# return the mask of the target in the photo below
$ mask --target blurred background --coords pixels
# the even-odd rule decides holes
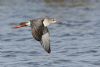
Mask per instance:
[[[0,0],[0,67],[100,67],[100,0]],[[52,25],[48,27],[50,32],[51,40],[51,47],[52,51],[51,54],[48,54],[44,51],[39,42],[37,42],[33,37],[32,39],[31,31],[29,27],[25,28],[17,29],[13,29],[14,26],[19,23],[23,21],[26,21],[32,19],[44,17],[46,16],[50,16],[49,17],[57,19],[59,21],[61,21],[61,23]]]

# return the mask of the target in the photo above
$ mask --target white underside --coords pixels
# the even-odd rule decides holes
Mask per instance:
[[[45,20],[43,22],[44,26],[48,26],[50,24],[47,19],[43,19]]]
[[[31,22],[29,21],[27,21],[26,25],[31,26]]]

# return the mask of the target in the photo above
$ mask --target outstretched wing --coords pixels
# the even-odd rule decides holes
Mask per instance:
[[[44,20],[31,20],[32,24],[31,25],[33,38],[34,37],[38,42],[39,40],[41,44],[44,49],[49,53],[51,52],[50,45],[50,37],[49,32],[47,27],[44,27],[43,23],[40,23]]]
[[[41,44],[45,50],[49,53],[51,52],[50,43],[50,35],[47,27],[44,27],[43,33],[41,41]]]
[[[44,27],[42,22],[41,24],[41,20],[31,20],[32,24],[31,25],[32,31],[32,35],[37,41],[41,41],[42,35],[43,35],[43,31]]]
[[[34,38],[38,41],[42,41],[41,40],[43,34],[43,30],[40,28],[35,27],[33,28],[32,29],[32,34]]]

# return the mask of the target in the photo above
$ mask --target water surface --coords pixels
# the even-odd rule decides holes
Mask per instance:
[[[62,0],[19,0],[21,1],[15,0],[0,0],[0,67],[100,67],[100,22],[100,1],[98,0],[68,0],[70,1]],[[31,33],[30,28],[15,29],[11,28],[22,21],[27,21],[27,20],[36,18],[45,17],[46,16],[53,17],[62,22],[62,23],[52,25],[48,27],[50,31],[51,39],[51,44],[52,50],[51,54],[47,54],[43,49],[39,43],[34,39],[32,37]]]

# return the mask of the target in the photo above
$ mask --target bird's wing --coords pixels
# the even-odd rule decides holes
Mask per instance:
[[[43,34],[43,30],[44,26],[41,24],[32,23],[32,28],[31,26],[32,31],[32,35],[37,41],[41,41],[42,36]]]
[[[51,52],[50,45],[50,37],[49,32],[47,27],[44,27],[43,23],[40,22],[43,20],[39,20],[37,21],[33,21],[35,22],[31,21],[32,22],[34,23],[31,24],[32,32],[33,37],[38,41],[40,41],[41,44],[44,49],[49,53]]]
[[[33,28],[32,31],[32,35],[37,41],[41,41],[42,35],[43,35],[43,31],[39,29],[35,28]]]
[[[49,53],[51,52],[50,43],[50,35],[47,27],[44,27],[43,36],[42,34],[41,44],[45,50]]]

